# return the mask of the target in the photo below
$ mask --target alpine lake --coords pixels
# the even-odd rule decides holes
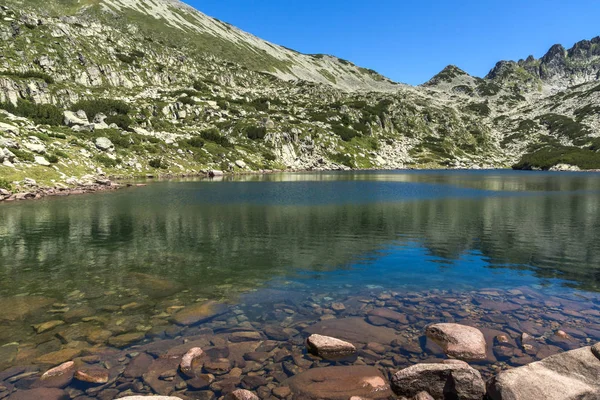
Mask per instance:
[[[110,399],[137,394],[173,395],[185,399],[213,400],[239,387],[255,391],[261,399],[287,399],[297,390],[307,390],[305,398],[320,397],[310,391],[310,383],[294,379],[308,370],[330,366],[375,366],[385,377],[407,366],[446,358],[442,350],[423,335],[426,325],[451,321],[480,328],[487,340],[487,359],[471,363],[485,378],[502,369],[523,365],[553,354],[600,342],[600,173],[562,173],[495,171],[368,171],[251,175],[213,179],[168,180],[111,192],[0,205],[0,399],[37,387],[60,387],[72,399]],[[359,351],[351,357],[329,360],[307,353],[305,339],[314,332],[353,342]],[[50,368],[72,360],[103,378],[94,382],[69,378],[44,384],[39,377]],[[194,346],[204,349],[203,361],[192,378],[177,370],[182,355]],[[525,348],[518,340],[524,332],[535,340]]]

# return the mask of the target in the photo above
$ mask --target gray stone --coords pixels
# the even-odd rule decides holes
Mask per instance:
[[[594,351],[589,346],[579,349],[554,355],[543,360],[521,367],[501,372],[488,382],[488,395],[491,400],[528,400],[533,399],[556,400],[592,400],[600,398],[600,382],[598,378],[600,374],[600,360],[596,355],[598,348]]]
[[[480,373],[465,363],[445,363],[441,364],[418,364],[402,370],[393,375],[391,385],[393,392],[400,396],[411,397],[416,396],[425,391],[437,400],[441,400],[453,398],[464,400],[481,400],[485,394],[485,384],[481,377]]]
[[[35,163],[42,166],[48,166],[52,165],[50,163],[45,157],[41,156],[35,156]]]
[[[71,127],[77,125],[83,126],[86,125],[89,125],[89,120],[88,122],[87,117],[83,118],[79,112],[77,114],[71,111],[64,111],[63,115],[64,117],[64,124]]]
[[[356,352],[356,347],[351,343],[335,338],[316,334],[312,334],[307,340],[307,346],[310,353],[326,358],[345,356],[352,354]]]
[[[99,150],[104,151],[109,151],[115,148],[113,144],[108,138],[104,137],[99,137],[95,139],[95,145]]]

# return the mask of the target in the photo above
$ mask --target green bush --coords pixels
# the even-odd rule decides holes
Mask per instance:
[[[57,155],[55,154],[48,154],[46,158],[50,163],[54,164],[59,162],[59,159]]]
[[[332,128],[333,132],[337,135],[343,140],[347,142],[351,141],[353,138],[361,136],[362,135],[358,132],[350,128],[346,127],[342,125],[333,125]]]
[[[31,78],[44,80],[48,84],[54,84],[55,82],[53,77],[41,71],[36,71],[31,70],[23,72],[10,71],[4,72],[0,72],[0,75],[26,79]]]
[[[131,111],[131,107],[126,103],[124,101],[111,99],[96,99],[92,100],[82,100],[74,104],[69,108],[74,111],[84,110],[89,118],[94,118],[99,113],[103,113],[108,116],[111,115],[126,115]]]
[[[346,154],[339,153],[337,154],[331,154],[329,158],[334,162],[338,164],[340,164],[353,168],[354,166],[354,161],[352,157]]]
[[[200,148],[204,147],[205,143],[205,141],[200,137],[192,137],[186,141],[188,145],[194,148]]]
[[[491,96],[495,95],[500,92],[501,88],[497,84],[493,83],[488,83],[484,81],[477,86],[477,92],[482,96]]]
[[[473,103],[466,106],[466,109],[472,112],[481,116],[489,116],[491,112],[490,108],[489,107],[486,103]]]
[[[513,166],[513,169],[529,170],[532,169],[540,169],[547,170],[558,164],[565,164],[577,166],[582,169],[600,169],[600,153],[591,149],[584,149],[576,147],[564,146],[557,146],[553,147],[543,147],[523,156],[517,164]]]
[[[266,135],[267,131],[266,127],[249,126],[244,129],[245,134],[248,138],[252,140],[264,139]]]
[[[113,168],[117,166],[120,162],[120,160],[118,159],[114,160],[111,158],[103,154],[99,154],[94,157],[97,162],[101,163],[104,167],[109,168]]]
[[[61,109],[51,104],[37,104],[27,100],[19,99],[16,107],[11,102],[4,103],[0,103],[0,108],[5,110],[13,114],[31,119],[38,124],[44,124],[56,126],[62,125],[64,121],[63,112]]]
[[[60,150],[56,150],[54,153],[57,157],[69,159],[67,158],[70,158],[68,154]]]
[[[30,152],[20,149],[13,149],[9,150],[20,160],[23,161],[34,162],[35,160],[35,156]]]
[[[227,137],[222,136],[219,131],[215,128],[211,128],[201,132],[201,137],[206,140],[213,142],[221,146],[226,148],[233,147],[233,144],[229,141]]]
[[[137,59],[135,56],[122,53],[116,53],[115,55],[118,60],[124,63],[132,65]]]
[[[168,166],[166,162],[160,158],[156,158],[149,161],[149,163],[150,167],[158,169],[164,169],[168,168]]]
[[[555,114],[546,114],[539,117],[540,123],[548,128],[551,133],[574,140],[581,138],[591,133],[589,127],[566,116]]]
[[[193,98],[186,96],[182,96],[184,97],[179,97],[177,101],[187,105],[195,105],[196,103],[196,102]]]
[[[132,123],[133,122],[131,118],[127,115],[112,115],[107,117],[105,121],[108,125],[115,124],[122,129],[127,130],[128,130]]]

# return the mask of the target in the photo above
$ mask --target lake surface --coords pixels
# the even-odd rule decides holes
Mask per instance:
[[[393,329],[407,342],[405,347],[392,346],[374,364],[402,366],[441,355],[422,339],[422,327],[431,322],[462,321],[516,338],[525,330],[542,339],[535,354],[515,350],[506,357],[496,354],[480,366],[483,373],[600,339],[600,173],[547,173],[500,171],[417,171],[413,172],[332,172],[244,176],[220,181],[200,180],[155,182],[145,187],[124,189],[117,192],[0,205],[0,307],[13,310],[0,316],[0,370],[31,364],[41,372],[67,358],[64,353],[78,357],[93,349],[122,348],[124,352],[157,342],[207,334],[224,334],[246,329],[262,332],[268,327],[294,330],[285,344],[300,352],[308,327],[336,318],[362,318],[370,325]],[[183,308],[211,300],[227,305],[227,312],[194,327],[173,323],[173,316]],[[368,316],[377,306],[393,309],[406,315],[407,321],[383,321]],[[139,376],[143,387],[132,392],[161,391]],[[553,333],[557,328],[569,333],[569,341],[555,339]],[[52,320],[51,328],[40,333],[31,327]],[[39,376],[31,374],[18,389],[27,389]],[[131,334],[134,340],[115,341],[114,337]],[[191,391],[173,383],[172,391]],[[359,356],[361,362],[371,363],[373,358]]]

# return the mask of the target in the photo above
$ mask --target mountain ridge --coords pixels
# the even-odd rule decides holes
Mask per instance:
[[[30,0],[8,0],[0,9],[0,177],[6,186],[19,187],[26,176],[46,185],[75,180],[87,175],[106,174],[121,176],[194,173],[214,169],[238,172],[254,170],[382,168],[486,168],[585,169],[600,168],[600,135],[599,38],[579,42],[570,49],[555,45],[543,58],[498,62],[485,78],[474,77],[455,66],[448,66],[424,85],[414,87],[397,83],[335,56],[307,55],[269,43],[201,13],[180,2],[168,0]]]

